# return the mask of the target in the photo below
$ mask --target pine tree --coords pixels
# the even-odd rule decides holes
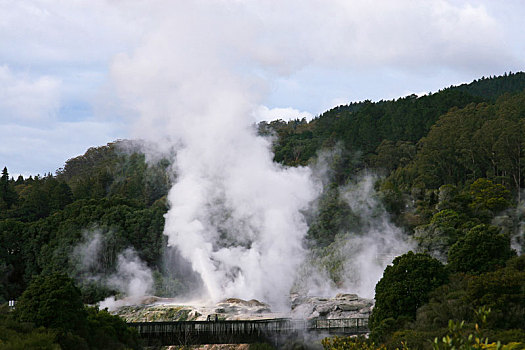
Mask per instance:
[[[12,185],[9,179],[9,175],[7,167],[3,168],[2,175],[0,178],[0,201],[7,209],[11,209],[12,205],[16,203],[17,199],[17,194]]]

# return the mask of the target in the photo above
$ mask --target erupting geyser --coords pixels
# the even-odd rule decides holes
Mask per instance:
[[[122,54],[113,61],[111,72],[117,93],[128,114],[135,117],[135,137],[148,140],[161,155],[172,159],[173,186],[168,197],[170,208],[166,216],[165,233],[168,237],[168,244],[175,247],[201,277],[204,289],[201,293],[213,303],[225,298],[259,299],[278,309],[289,304],[290,290],[297,276],[297,271],[306,254],[303,243],[308,228],[302,213],[318,195],[322,186],[313,179],[310,169],[302,167],[287,168],[273,162],[271,142],[256,135],[253,116],[270,90],[271,80],[291,73],[300,61],[295,50],[283,52],[288,56],[280,57],[283,45],[262,39],[269,27],[256,25],[261,20],[242,2],[234,2],[226,6],[221,2],[183,2],[173,8],[169,6],[152,7],[151,14],[155,16],[154,30],[142,36],[143,42],[131,55]]]
[[[264,92],[264,80],[256,80],[241,73],[235,65],[239,62],[225,55],[233,37],[217,37],[215,30],[219,28],[225,33],[240,33],[239,23],[227,24],[228,15],[212,16],[198,4],[182,5],[187,13],[176,18],[160,18],[157,30],[145,38],[144,44],[130,56],[124,55],[118,57],[113,64],[112,74],[123,103],[138,115],[138,137],[156,142],[161,150],[170,152],[173,159],[174,185],[169,194],[170,209],[166,217],[165,233],[169,239],[169,245],[176,246],[183,257],[190,261],[194,270],[200,274],[208,297],[214,302],[227,297],[236,297],[248,300],[254,298],[271,303],[275,308],[288,302],[289,294],[297,268],[304,256],[302,241],[308,229],[301,212],[316,196],[317,189],[307,168],[285,168],[273,162],[270,142],[255,135],[253,115]],[[217,11],[228,11],[220,6]]]
[[[268,141],[255,136],[249,127],[240,123],[233,134],[224,134],[220,128],[204,130],[205,140],[214,144],[204,148],[200,142],[184,142],[184,146],[177,151],[175,159],[175,184],[169,194],[170,209],[166,216],[165,233],[168,237],[168,244],[177,247],[181,255],[191,262],[193,269],[201,276],[204,286],[205,295],[215,302],[227,297],[236,297],[248,300],[253,298],[270,302],[275,308],[288,302],[290,289],[294,281],[297,269],[304,257],[303,239],[308,229],[301,212],[317,194],[308,168],[284,168],[272,162]]]
[[[309,172],[306,168],[283,168],[273,163],[267,142],[254,136],[247,127],[232,135],[212,135],[211,140],[219,140],[220,145],[206,149],[189,145],[176,154],[177,180],[169,195],[171,208],[166,217],[165,233],[169,238],[169,244],[177,246],[184,257],[191,262],[194,269],[202,277],[207,295],[214,301],[227,297],[237,297],[248,300],[253,298],[269,302],[273,305],[283,305],[287,302],[297,269],[304,256],[302,241],[308,229],[300,212],[316,196]]]

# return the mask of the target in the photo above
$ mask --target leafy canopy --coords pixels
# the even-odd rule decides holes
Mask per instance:
[[[394,259],[393,264],[386,267],[382,279],[376,284],[375,297],[376,303],[371,315],[369,323],[372,331],[380,326],[382,322],[388,319],[398,319],[403,317],[409,319],[414,319],[416,314],[416,310],[428,300],[428,294],[433,290],[446,282],[448,277],[444,265],[440,262],[427,254],[419,253],[414,253],[411,251]]]

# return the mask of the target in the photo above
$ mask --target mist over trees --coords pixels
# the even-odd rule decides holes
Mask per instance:
[[[473,310],[482,306],[491,307],[487,332],[503,341],[525,341],[525,300],[523,263],[525,208],[523,193],[525,174],[525,73],[511,73],[500,77],[482,78],[470,83],[418,97],[414,95],[388,101],[364,101],[336,107],[311,120],[271,121],[257,124],[259,135],[273,137],[274,160],[286,166],[313,165],[322,150],[332,150],[329,182],[318,201],[318,210],[307,214],[309,229],[306,245],[316,254],[323,255],[337,245],[337,237],[351,230],[358,231],[366,224],[341,197],[339,189],[361,173],[381,173],[375,185],[380,200],[394,222],[405,230],[406,235],[417,242],[417,253],[395,259],[376,288],[377,309],[371,323],[378,340],[394,348],[404,340],[420,344],[421,339],[446,334],[448,320],[475,322]],[[173,296],[187,293],[189,288],[180,274],[167,273],[163,259],[165,249],[164,216],[168,208],[166,197],[171,184],[168,160],[147,162],[144,154],[130,141],[117,141],[104,146],[90,148],[84,155],[70,159],[56,173],[14,178],[6,164],[0,178],[0,303],[19,298],[33,283],[49,276],[70,276],[82,303],[95,303],[119,291],[89,276],[108,276],[116,271],[119,254],[130,247],[153,272],[155,293],[161,296]],[[105,240],[98,252],[100,263],[87,269],[81,266],[73,248],[84,243],[89,232],[98,232]],[[404,265],[417,266],[428,278],[427,267],[435,276],[430,282],[407,274],[397,290],[388,281],[402,272]],[[410,297],[395,311],[390,300],[412,285]],[[54,342],[53,334],[31,329],[27,333],[45,342]],[[89,311],[87,317],[110,317]]]

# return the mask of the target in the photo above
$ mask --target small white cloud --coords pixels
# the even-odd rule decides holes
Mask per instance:
[[[337,98],[332,99],[329,106],[326,106],[326,109],[328,109],[339,106],[343,105],[347,105],[351,102],[348,99],[348,98],[339,97]]]
[[[0,67],[0,123],[13,122],[22,123],[26,122],[35,123],[45,122],[54,118],[59,107],[60,103],[60,99],[61,81],[55,78],[47,76],[42,76],[33,78],[25,74],[15,74],[6,64]]]
[[[271,121],[279,119],[286,120],[300,119],[304,118],[310,121],[313,117],[312,114],[306,111],[300,111],[291,107],[283,108],[271,108],[271,109],[266,106],[261,105],[254,111],[253,116],[257,122],[262,121]]]

